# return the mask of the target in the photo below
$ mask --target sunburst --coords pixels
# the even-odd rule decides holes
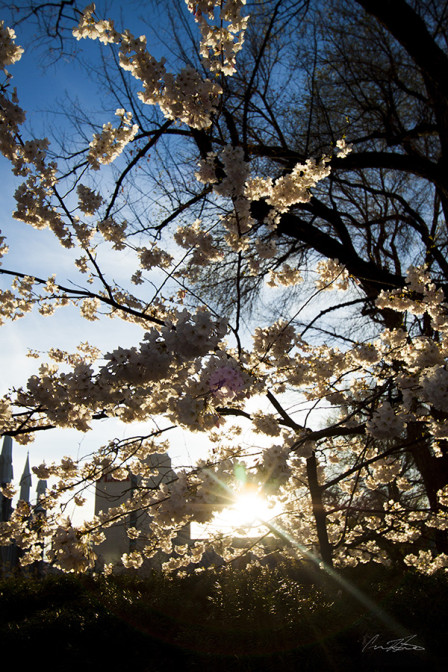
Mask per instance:
[[[229,532],[229,528],[237,530],[246,534],[252,534],[263,528],[263,523],[271,520],[282,511],[280,504],[269,502],[260,489],[255,486],[251,486],[246,484],[240,488],[239,492],[235,496],[231,506],[222,511],[220,515],[216,517],[214,524],[220,528],[224,528]]]

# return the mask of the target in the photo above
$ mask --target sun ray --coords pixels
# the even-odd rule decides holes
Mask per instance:
[[[263,526],[264,521],[270,521],[281,512],[281,505],[268,501],[261,489],[255,486],[248,484],[244,484],[234,496],[231,506],[222,511],[215,519],[214,523],[218,528],[233,529],[238,530],[238,533],[252,534],[257,533]]]

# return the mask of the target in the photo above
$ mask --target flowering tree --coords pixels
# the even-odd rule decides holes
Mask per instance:
[[[112,20],[98,17],[92,4],[81,13],[72,33],[77,40],[100,40],[123,73],[126,104],[94,131],[82,150],[66,155],[62,169],[52,160],[48,139],[27,139],[21,129],[25,116],[7,70],[23,55],[12,30],[2,24],[0,58],[4,76],[0,101],[0,149],[23,182],[16,191],[15,218],[38,229],[50,228],[63,247],[79,250],[76,266],[86,277],[85,288],[61,285],[56,280],[0,268],[13,284],[1,293],[1,320],[16,319],[36,307],[44,317],[69,304],[78,305],[86,321],[114,315],[142,326],[142,340],[133,347],[102,353],[85,344],[75,354],[53,349],[25,388],[13,390],[0,400],[0,430],[22,443],[31,442],[36,431],[68,426],[86,432],[97,419],[117,418],[128,424],[163,417],[165,424],[207,434],[212,443],[209,458],[178,472],[175,482],[155,487],[149,455],[167,450],[162,429],[124,441],[110,440],[89,460],[78,464],[70,458],[34,469],[39,478],[56,478],[42,504],[47,516],[36,531],[29,506],[21,502],[2,529],[3,544],[15,541],[23,550],[22,565],[40,558],[42,537],[53,539],[49,559],[65,571],[82,571],[95,564],[94,544],[101,544],[105,528],[139,510],[148,512],[148,533],[136,539],[135,550],[122,558],[126,567],[138,567],[160,549],[171,551],[178,530],[191,521],[208,522],[239,489],[238,474],[283,505],[284,512],[268,525],[331,566],[371,561],[405,563],[430,573],[448,565],[447,530],[448,481],[447,424],[448,401],[446,276],[445,170],[447,93],[441,75],[448,59],[432,26],[432,12],[421,15],[404,2],[360,1],[364,34],[375,27],[413,62],[421,77],[411,94],[397,75],[401,92],[427,98],[425,126],[408,134],[396,131],[397,139],[373,134],[366,141],[361,122],[349,126],[332,110],[325,139],[319,127],[320,112],[313,117],[313,96],[303,103],[310,124],[297,130],[300,107],[288,77],[278,69],[287,30],[297,30],[308,4],[279,0],[248,16],[244,0],[186,2],[200,42],[198,68],[188,65],[173,73],[150,53],[145,37],[117,30]],[[83,490],[107,473],[122,481],[130,473],[141,479],[125,503],[75,527],[60,511],[68,491],[81,503]],[[119,254],[132,250],[138,263],[125,290],[103,271],[96,250],[100,241]],[[181,549],[166,564],[168,570],[198,562],[210,544],[229,562],[238,555],[231,540],[221,536]],[[165,173],[162,181],[155,167],[149,201],[122,193],[135,169],[152,153]],[[272,295],[278,313],[262,321],[246,318],[247,300]],[[265,448],[240,446],[241,427],[228,421],[234,415],[264,438]],[[340,309],[359,325],[349,331],[323,328],[322,319]],[[118,167],[111,190],[97,188],[97,178],[112,164]],[[332,407],[332,417],[318,426],[311,408]],[[426,199],[411,209],[409,201],[423,180]],[[389,170],[404,170],[407,182],[394,183]],[[146,213],[157,199],[161,212],[152,222]],[[426,42],[422,50],[413,39],[418,33]],[[150,301],[146,296],[149,283],[157,287]],[[6,237],[1,238],[0,252],[7,254]],[[337,299],[322,303],[332,289]],[[400,141],[405,149],[386,150]],[[181,176],[173,185],[174,165]],[[306,412],[293,412],[302,403]],[[251,550],[263,554],[262,544]]]

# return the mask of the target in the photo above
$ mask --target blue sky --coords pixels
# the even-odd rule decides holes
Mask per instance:
[[[55,346],[72,351],[82,341],[87,340],[105,352],[119,345],[128,346],[139,342],[144,334],[141,328],[117,319],[102,319],[93,323],[81,319],[77,308],[59,309],[52,317],[44,318],[35,311],[16,321],[5,324],[0,331],[0,394],[4,394],[10,387],[24,385],[28,377],[37,371],[39,361],[25,357],[29,348],[45,352]],[[102,123],[112,120],[110,114],[101,113],[101,104],[96,85],[87,79],[86,72],[76,59],[61,58],[53,65],[45,67],[45,50],[35,47],[35,28],[23,24],[16,28],[16,42],[25,48],[22,60],[10,67],[21,107],[26,110],[25,136],[45,137],[57,128],[64,133],[69,127],[64,119],[62,107],[71,99],[76,99]],[[78,255],[61,247],[51,232],[34,230],[28,225],[13,220],[11,215],[15,206],[13,195],[21,180],[12,175],[8,161],[0,156],[0,178],[2,182],[0,193],[0,228],[7,237],[10,252],[3,260],[3,268],[28,273],[45,278],[54,273],[61,284],[65,284],[70,280],[84,284],[85,279],[73,269],[73,260]],[[92,432],[85,434],[71,430],[54,430],[37,434],[35,442],[27,446],[21,446],[14,442],[14,464],[15,480],[19,480],[29,449],[31,465],[36,465],[44,460],[48,463],[65,455],[79,457],[89,454],[109,438],[130,436],[148,431],[148,425],[141,427],[124,425],[116,421],[96,424]],[[124,25],[136,34],[146,33],[145,28],[139,19],[139,2],[124,4],[115,0],[108,3],[108,14],[101,14],[101,3],[97,3],[97,15],[119,20],[120,14],[126,14]],[[103,267],[112,273],[116,281],[124,284],[135,269],[135,259],[130,255],[102,251]],[[76,45],[81,48],[84,61],[95,63],[100,45],[84,40]],[[173,459],[184,462],[188,450],[186,438],[177,431]],[[11,279],[0,276],[0,288],[7,288]],[[154,43],[150,48],[158,59],[161,53]],[[38,482],[34,478],[33,491]],[[158,22],[163,15],[160,11]]]
[[[45,351],[54,346],[72,352],[81,341],[86,341],[106,352],[119,345],[126,347],[138,343],[143,337],[142,328],[118,320],[103,319],[92,323],[81,319],[76,308],[71,307],[57,310],[54,316],[44,318],[35,311],[18,321],[4,325],[0,331],[0,394],[4,394],[10,386],[24,385],[29,376],[37,371],[39,361],[25,357],[28,349]],[[114,119],[111,113],[101,113],[101,103],[96,86],[87,79],[86,72],[76,60],[62,58],[50,67],[43,68],[43,52],[32,48],[34,31],[24,26],[17,29],[17,43],[28,48],[19,63],[10,67],[21,105],[27,112],[26,131],[39,137],[48,135],[50,131],[58,127],[62,133],[70,129],[64,118],[62,108],[69,98],[78,100],[98,122],[103,123]],[[3,268],[27,273],[46,278],[55,273],[58,282],[65,285],[71,280],[84,285],[86,279],[73,269],[73,261],[78,254],[61,248],[50,231],[37,231],[11,217],[14,206],[13,194],[20,181],[11,174],[8,162],[0,156],[0,176],[2,183],[0,194],[0,228],[7,236],[10,252],[3,260]],[[77,458],[87,455],[110,439],[148,433],[148,423],[142,426],[128,426],[114,420],[96,423],[91,432],[85,434],[71,430],[55,430],[37,433],[35,442],[27,446],[14,445],[14,466],[16,482],[20,477],[29,448],[31,465],[55,461],[65,455]],[[171,435],[173,465],[179,465],[204,456],[206,442],[203,437],[175,430]],[[101,249],[101,266],[115,281],[125,286],[136,267],[132,253],[108,252]],[[114,0],[105,14],[98,8],[97,15],[117,19],[123,9],[127,16],[124,23],[135,35],[148,32],[138,17],[147,3],[122,3]],[[101,45],[84,40],[80,45],[85,62],[95,64]],[[151,28],[162,37],[168,28],[166,18],[161,10],[157,17],[150,9],[149,18],[154,19]],[[148,36],[148,49],[159,59],[163,49],[154,36]],[[0,277],[0,287],[7,287],[10,280]],[[169,51],[165,50],[164,55],[173,59]],[[34,479],[33,490],[38,482]]]

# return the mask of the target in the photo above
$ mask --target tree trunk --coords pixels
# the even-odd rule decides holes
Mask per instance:
[[[314,452],[307,460],[307,469],[308,483],[310,491],[312,503],[312,508],[315,520],[320,552],[322,559],[327,566],[333,568],[332,551],[332,546],[329,541],[328,537],[326,519],[326,514],[323,503],[322,492],[322,487],[318,484],[317,465],[317,460]]]
[[[440,506],[437,495],[438,490],[448,483],[448,459],[446,455],[439,457],[434,457],[428,444],[428,440],[423,433],[421,423],[408,423],[408,437],[414,442],[410,449],[416,465],[422,477],[426,493],[431,511],[436,513],[440,510]],[[448,553],[448,536],[446,530],[440,530],[434,529],[434,539],[438,553]]]

